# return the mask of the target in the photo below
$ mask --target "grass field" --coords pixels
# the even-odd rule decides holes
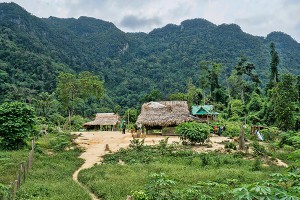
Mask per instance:
[[[28,154],[29,150],[25,149],[21,150],[15,151],[0,151],[0,183],[3,184],[9,184],[17,178],[17,173],[19,169],[21,163],[25,161],[26,161]]]
[[[187,190],[194,187],[202,182],[215,182],[222,184],[234,183],[231,187],[238,187],[243,184],[256,182],[268,179],[270,174],[276,172],[283,172],[287,169],[273,165],[263,166],[257,168],[254,160],[246,160],[243,155],[239,154],[201,153],[195,153],[186,149],[176,150],[174,149],[169,151],[158,146],[156,147],[144,147],[141,149],[136,149],[122,150],[115,154],[105,155],[104,164],[82,171],[79,175],[79,180],[89,187],[97,196],[108,200],[125,199],[132,191],[143,190],[149,185],[149,175],[156,173],[163,173],[167,175],[168,179],[175,181],[176,183],[173,187],[173,189]],[[225,196],[220,196],[224,192],[224,188],[219,188],[215,187],[212,191],[211,187],[202,188],[203,193],[214,197],[215,199],[226,198]],[[123,165],[119,163],[126,163]]]
[[[40,138],[39,138],[36,144],[34,160],[32,169],[29,173],[25,182],[21,187],[17,194],[17,199],[27,200],[32,199],[74,200],[75,199],[90,199],[90,197],[86,191],[80,187],[77,183],[72,180],[72,175],[77,168],[85,162],[77,157],[81,154],[81,149],[74,148],[64,151],[63,149],[71,144],[70,139],[71,139],[68,135],[60,134],[49,134]],[[20,162],[24,161],[27,157],[29,150],[19,150],[21,151],[3,152],[5,151],[0,152],[0,166],[1,174],[0,178],[1,182],[5,184],[16,179],[16,175]]]

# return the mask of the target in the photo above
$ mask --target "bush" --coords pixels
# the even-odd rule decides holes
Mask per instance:
[[[163,200],[164,199],[172,199],[173,194],[172,193],[172,188],[176,183],[176,182],[172,180],[167,178],[166,174],[162,173],[156,174],[158,173],[153,173],[155,174],[150,175],[148,183],[147,187],[146,185],[148,195],[150,200],[154,200],[159,199]]]
[[[71,130],[76,131],[80,131],[78,130],[82,129],[83,125],[86,121],[84,118],[78,115],[76,115],[72,117],[71,124]]]
[[[72,136],[70,134],[66,133],[61,133],[57,134],[57,137],[56,137],[50,141],[50,145],[53,150],[56,151],[62,151],[71,146],[71,142]]]
[[[142,139],[141,141],[138,139],[132,139],[134,140],[130,140],[130,144],[129,147],[139,150],[142,150],[144,146],[144,140],[146,139]]]
[[[232,142],[227,142],[225,145],[225,149],[230,149],[237,150],[237,149],[236,145]]]
[[[228,122],[227,124],[226,122],[225,128],[226,126],[226,130],[222,132],[222,135],[230,137],[235,137],[239,136],[241,128],[241,123],[232,122]]]
[[[280,135],[282,138],[279,144],[280,147],[284,147],[282,146],[287,145],[294,147],[295,148],[300,148],[300,132],[295,132],[289,131]]]
[[[29,137],[34,131],[34,126],[35,118],[34,109],[26,104],[19,102],[11,102],[9,103],[3,103],[0,107],[0,130],[1,144],[2,148],[11,150],[16,149],[25,145],[26,141]]]
[[[253,148],[254,156],[259,156],[257,157],[263,156],[263,157],[267,155],[267,152],[264,146],[259,144],[256,140],[255,142],[254,142],[251,144]]]
[[[132,196],[134,200],[148,200],[147,194],[143,191],[141,190],[137,191],[133,191],[131,195]]]
[[[211,129],[211,127],[206,124],[194,122],[188,122],[180,124],[177,128],[176,126],[176,133],[177,133],[181,135],[180,138],[184,142],[188,141],[189,142],[193,144],[198,143],[202,144],[208,139]]]
[[[260,130],[259,132],[263,135],[265,141],[273,141],[278,137],[278,133],[279,133],[278,129],[274,127],[270,127],[270,128]]]

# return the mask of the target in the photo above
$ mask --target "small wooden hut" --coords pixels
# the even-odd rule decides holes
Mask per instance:
[[[192,121],[193,119],[189,116],[190,114],[188,107],[188,105],[186,101],[161,101],[159,102],[154,102],[144,103],[142,106],[141,110],[141,114],[138,116],[136,124],[141,125],[142,125],[146,128],[146,132],[147,134],[149,130],[155,130],[159,129],[160,130],[166,127],[174,127],[179,124],[185,122]]]
[[[196,117],[201,121],[205,122],[209,121],[213,121],[217,120],[217,115],[218,117],[219,113],[214,111],[214,109],[213,105],[195,105],[197,106],[192,106],[192,115]]]
[[[95,120],[83,124],[83,127],[88,130],[93,130],[91,129],[98,130],[112,130],[110,131],[116,130],[120,122],[120,116],[114,113],[97,113],[95,119]]]

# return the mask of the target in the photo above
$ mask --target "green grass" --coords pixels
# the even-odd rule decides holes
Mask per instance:
[[[25,184],[22,185],[21,190],[17,193],[18,199],[58,199],[70,200],[77,199],[90,199],[89,195],[76,183],[72,180],[72,176],[73,172],[83,164],[82,160],[77,158],[80,154],[79,150],[76,149],[67,151],[56,153],[52,155],[40,154],[36,154],[35,160],[32,171],[31,171]]]
[[[16,180],[18,171],[21,163],[27,160],[27,155],[28,157],[29,150],[25,149],[24,150],[14,151],[0,151],[0,183],[3,184],[9,184],[13,181]]]
[[[156,173],[165,173],[169,179],[176,181],[175,189],[188,189],[200,182],[206,182],[211,181],[224,184],[233,179],[237,179],[236,187],[246,183],[251,183],[261,181],[269,178],[269,174],[276,172],[282,172],[286,169],[277,166],[263,167],[258,171],[253,171],[254,161],[244,159],[241,155],[237,154],[232,155],[228,154],[220,154],[214,153],[204,154],[200,154],[184,149],[177,150],[173,148],[172,150],[164,149],[159,147],[144,147],[142,151],[134,149],[128,150],[123,149],[114,154],[106,155],[104,159],[104,164],[95,166],[92,168],[84,170],[79,173],[79,180],[90,188],[97,196],[107,200],[113,200],[124,199],[133,191],[140,190],[144,190],[148,180],[149,175]],[[119,160],[125,161],[125,165],[118,164]],[[211,190],[206,190],[204,193],[211,195]]]
[[[33,166],[31,171],[27,175],[26,181],[22,184],[20,189],[17,193],[17,199],[21,200],[35,199],[72,200],[76,199],[81,200],[90,199],[88,193],[72,180],[72,174],[82,165],[84,161],[78,157],[81,153],[80,149],[74,148],[70,150],[60,150],[65,146],[71,144],[70,137],[69,135],[55,134],[48,134],[43,137],[39,138],[36,144]],[[15,179],[19,163],[27,158],[29,150],[20,150],[22,151],[6,152],[0,152],[0,170],[6,173],[1,173],[0,179],[2,183],[10,183],[10,181]],[[16,168],[10,167],[12,166],[16,166]]]

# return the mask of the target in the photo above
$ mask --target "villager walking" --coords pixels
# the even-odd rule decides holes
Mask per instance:
[[[125,134],[126,126],[126,121],[123,120],[120,127],[122,130],[122,134]]]

